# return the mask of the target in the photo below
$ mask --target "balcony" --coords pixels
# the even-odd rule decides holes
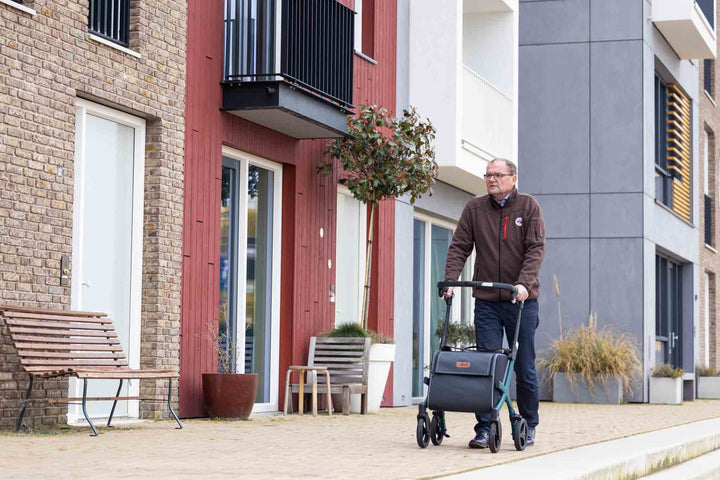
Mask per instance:
[[[297,139],[338,137],[346,133],[346,118],[352,107],[354,11],[334,0],[226,0],[225,27],[225,53],[222,110]]]
[[[716,54],[715,8],[715,0],[652,0],[652,21],[681,59],[696,59],[715,58]]]

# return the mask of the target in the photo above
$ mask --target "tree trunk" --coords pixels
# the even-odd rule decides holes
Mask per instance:
[[[362,323],[362,327],[366,329],[368,328],[368,311],[370,291],[372,256],[372,248],[374,229],[374,215],[376,207],[376,203],[370,203],[370,222],[366,255],[365,278],[363,293]]]

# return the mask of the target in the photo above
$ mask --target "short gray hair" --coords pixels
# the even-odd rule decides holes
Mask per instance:
[[[497,161],[501,161],[505,163],[509,169],[510,170],[510,174],[515,175],[517,175],[517,168],[516,164],[509,160],[504,158],[494,158],[490,163],[496,162]]]

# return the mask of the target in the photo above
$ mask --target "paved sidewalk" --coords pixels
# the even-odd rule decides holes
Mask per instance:
[[[89,438],[87,428],[54,435],[0,435],[0,478],[151,478],[155,480],[167,478],[237,478],[268,479],[289,478],[344,479],[362,478],[383,479],[417,479],[462,472],[552,452],[720,416],[720,401],[697,400],[678,406],[636,404],[612,406],[541,403],[541,425],[538,429],[537,445],[522,452],[514,451],[507,417],[503,418],[504,444],[500,453],[492,454],[487,450],[471,450],[466,447],[475,421],[472,414],[448,413],[449,437],[440,447],[419,448],[415,441],[416,407],[383,409],[376,415],[290,416],[273,416],[256,418],[248,422],[193,420],[185,421],[185,429],[178,431],[171,422],[149,423],[102,431],[99,438]]]

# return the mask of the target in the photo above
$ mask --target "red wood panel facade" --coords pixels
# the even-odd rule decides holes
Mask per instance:
[[[281,243],[280,353],[279,398],[283,398],[284,373],[290,364],[306,363],[309,338],[332,327],[334,323],[334,305],[329,302],[330,284],[335,284],[335,220],[337,176],[320,177],[315,170],[327,144],[326,140],[296,140],[219,110],[222,102],[223,34],[223,0],[188,0],[188,20],[185,182],[183,252],[180,407],[182,417],[206,416],[202,402],[201,373],[216,371],[217,361],[209,345],[200,337],[210,324],[216,324],[216,311],[219,300],[219,269],[220,201],[222,170],[222,146],[226,145],[283,164],[282,238]],[[396,38],[396,1],[378,2],[375,7],[374,46],[376,65],[358,56],[354,60],[354,104],[376,103],[394,112],[395,100]],[[388,334],[393,332],[394,203],[389,200],[381,206],[377,215],[370,326]],[[392,399],[392,379],[389,379],[385,398]],[[351,7],[353,0],[342,0]],[[328,268],[328,260],[332,260],[332,268]],[[320,237],[320,227],[326,234]]]

